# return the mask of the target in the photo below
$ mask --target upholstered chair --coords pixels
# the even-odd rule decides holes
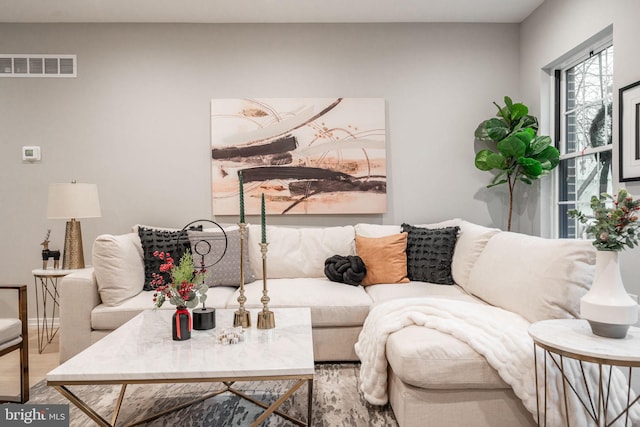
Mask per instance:
[[[27,297],[27,285],[4,285],[0,284],[0,293],[5,294],[12,292],[17,291],[18,295],[18,318],[0,318],[0,357],[15,351],[19,349],[20,355],[20,396],[0,396],[0,402],[16,402],[23,403],[29,400],[28,338]]]

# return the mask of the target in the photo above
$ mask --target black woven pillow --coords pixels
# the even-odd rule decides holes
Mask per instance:
[[[454,284],[451,272],[451,263],[459,230],[458,226],[435,229],[430,229],[412,226],[408,224],[402,224],[402,230],[408,233],[407,248],[407,272],[410,280],[428,282],[437,284],[450,285]]]
[[[153,289],[150,284],[153,279],[152,273],[160,274],[159,268],[162,261],[153,255],[154,251],[163,252],[169,252],[177,265],[187,249],[190,249],[190,242],[186,231],[170,231],[143,227],[139,227],[138,231],[143,251],[145,278],[143,290],[149,291]],[[170,280],[169,273],[162,273],[165,277],[165,282],[169,284]],[[202,225],[190,228],[202,232]]]
[[[358,256],[347,256],[335,255],[325,260],[325,265],[324,272],[327,278],[332,281],[343,283],[355,286],[359,286],[366,274],[366,268],[362,259]]]

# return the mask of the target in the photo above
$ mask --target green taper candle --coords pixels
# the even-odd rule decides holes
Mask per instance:
[[[262,243],[267,243],[266,240],[266,223],[265,204],[265,200],[264,193],[262,193],[261,200],[261,215],[262,235]]]
[[[239,178],[239,189],[240,211],[240,223],[245,223],[244,199],[243,181],[242,172],[242,171],[238,172]]]

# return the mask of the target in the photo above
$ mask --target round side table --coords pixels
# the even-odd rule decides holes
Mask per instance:
[[[42,353],[47,344],[51,343],[59,329],[59,325],[55,326],[56,311],[59,311],[59,306],[58,279],[79,270],[71,269],[34,269],[32,272],[34,279],[36,302],[38,337],[38,352]],[[42,317],[40,314],[40,305],[38,295],[38,287],[40,287],[40,293],[42,297]],[[52,306],[50,319],[48,318],[47,307],[49,300]]]
[[[631,326],[625,339],[602,338],[593,334],[587,321],[575,319],[556,319],[536,322],[531,325],[528,331],[534,342],[534,352],[537,398],[538,426],[546,425],[547,357],[551,358],[553,365],[560,370],[563,377],[563,387],[565,414],[567,425],[570,426],[567,402],[567,386],[574,392],[597,427],[611,424],[615,419],[624,419],[625,427],[629,422],[629,408],[639,402],[638,398],[631,400],[631,389],[632,369],[640,366],[640,328]],[[628,383],[626,397],[626,407],[618,414],[609,415],[608,399],[610,395],[610,382],[603,381],[603,369],[608,369],[609,377],[614,366],[628,368]],[[598,365],[598,387],[585,387],[589,396],[580,396],[571,382],[564,373],[564,357],[579,361],[581,374],[585,373],[583,363],[587,362]],[[545,414],[544,425],[540,419],[540,397],[538,380],[537,346],[545,351],[544,376],[544,396]]]

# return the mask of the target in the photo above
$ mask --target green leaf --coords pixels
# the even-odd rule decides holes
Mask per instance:
[[[506,178],[495,183],[490,183],[492,184],[487,185],[487,188],[489,188],[503,184],[507,183],[507,182]]]
[[[493,104],[498,108],[498,112],[496,115],[497,117],[501,117],[505,120],[506,124],[510,122],[510,115],[507,107],[503,108],[498,105],[497,103],[493,102]]]
[[[528,178],[536,179],[538,177],[542,174],[542,167],[540,162],[532,158],[520,157],[518,160],[518,164],[520,164],[521,168]]]
[[[494,184],[498,183],[501,179],[507,175],[508,171],[509,170],[504,170],[502,171],[496,175],[492,181],[492,184]]]
[[[201,295],[201,299],[203,295],[206,299],[206,292],[208,291],[208,287],[205,283],[201,283],[197,288],[198,293]]]
[[[481,141],[490,141],[491,139],[488,135],[487,131],[486,130],[486,124],[488,120],[485,120],[478,125],[474,133],[474,136],[476,140]]]
[[[495,141],[499,141],[505,138],[509,133],[509,129],[505,121],[497,118],[493,118],[485,121],[485,130],[489,139]]]
[[[486,159],[486,165],[492,169],[496,169],[503,170],[508,169],[508,164],[507,166],[506,160],[503,155],[499,153],[495,153],[491,152]]]
[[[493,167],[489,165],[488,161],[488,157],[492,154],[495,154],[490,150],[486,149],[480,151],[476,154],[475,161],[475,166],[480,170],[484,171],[488,171],[492,169]]]
[[[511,117],[512,121],[519,121],[520,119],[528,114],[528,108],[524,105],[520,103],[517,103],[512,105],[511,110]]]
[[[504,99],[504,101],[508,109],[512,109],[511,108],[513,104],[512,100],[509,96],[505,96]]]
[[[550,170],[556,167],[559,163],[559,152],[554,146],[548,146],[536,155],[531,157],[541,163],[548,162],[552,165],[549,169],[545,168],[546,170]]]
[[[525,184],[531,185],[532,183],[532,181],[528,178],[525,176],[520,175],[518,179],[522,182],[527,183]]]
[[[520,137],[521,131],[515,135],[511,135],[504,139],[498,142],[497,148],[504,157],[507,158],[513,157],[514,158],[518,158],[524,155],[526,150],[527,144]]]
[[[536,136],[531,143],[531,146],[532,150],[531,155],[535,155],[540,153],[549,146],[550,146],[552,141],[550,137],[548,136]]]
[[[533,129],[536,134],[539,128],[537,119],[535,117],[528,115],[526,115],[520,119],[519,124],[524,128],[528,128],[526,127]]]

